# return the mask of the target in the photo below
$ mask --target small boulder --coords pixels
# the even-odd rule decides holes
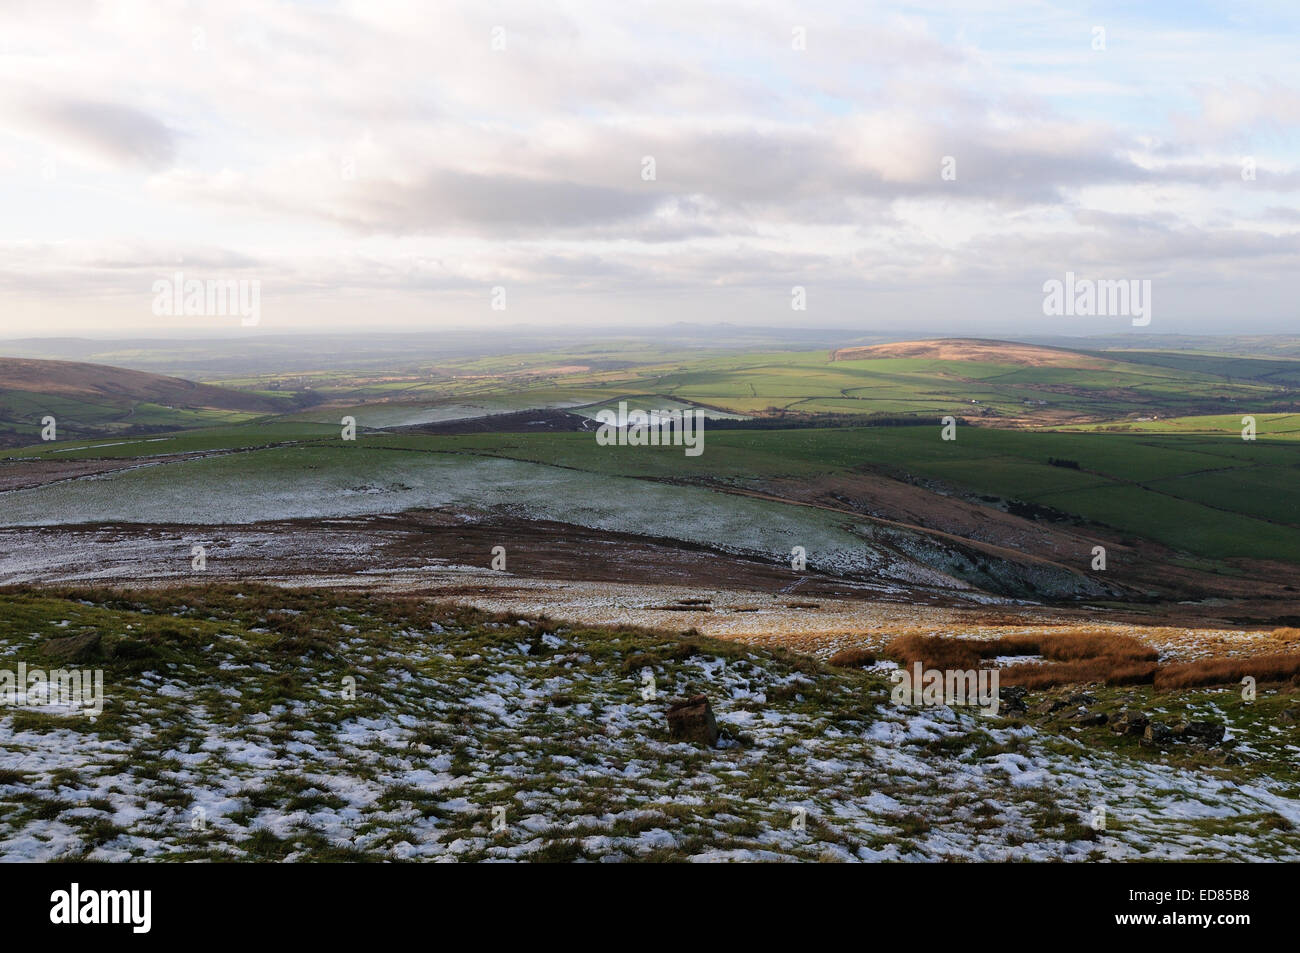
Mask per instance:
[[[998,694],[999,705],[1002,711],[1009,712],[1023,712],[1027,710],[1025,702],[1028,692],[1024,686],[1008,686],[1006,687],[999,687]]]
[[[1175,741],[1175,733],[1169,726],[1160,722],[1149,722],[1145,728],[1141,743],[1151,746],[1169,745]]]
[[[51,639],[44,642],[41,649],[45,656],[62,661],[77,663],[82,663],[98,656],[101,639],[99,631]]]
[[[1108,717],[1105,713],[1099,712],[1094,713],[1084,712],[1080,712],[1073,716],[1079,725],[1087,727],[1103,725],[1107,723]]]
[[[707,697],[702,693],[689,698],[672,702],[668,707],[667,714],[670,737],[675,740],[697,743],[712,747],[716,745],[718,738],[718,728]]]
[[[1223,725],[1206,721],[1193,721],[1186,724],[1183,728],[1182,734],[1189,741],[1208,746],[1215,746],[1223,742],[1226,731]]]
[[[1043,710],[1048,714],[1053,714],[1063,709],[1070,708],[1085,708],[1089,705],[1094,704],[1096,700],[1094,696],[1086,693],[1077,692],[1064,697],[1058,697],[1046,704]]]
[[[1129,736],[1143,736],[1149,722],[1149,718],[1140,712],[1122,711],[1111,722],[1111,730],[1118,734]]]

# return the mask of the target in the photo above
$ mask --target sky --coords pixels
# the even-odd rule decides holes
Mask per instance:
[[[223,2],[2,0],[0,13],[0,336],[329,332],[560,325],[607,329],[683,321],[983,336],[1296,332],[1300,269],[1300,5],[1189,2],[1138,4],[975,3],[441,2]],[[1070,273],[1087,280],[1150,281],[1150,323],[1139,328],[1124,315],[1044,314],[1045,284]],[[241,282],[244,310],[164,293],[179,282]]]

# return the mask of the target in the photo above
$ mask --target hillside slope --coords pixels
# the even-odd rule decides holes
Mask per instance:
[[[151,373],[89,363],[0,357],[0,392],[15,391],[77,399],[117,402],[137,401],[189,409],[207,408],[262,413],[275,412],[278,402],[261,396]]]
[[[136,432],[153,432],[205,424],[230,422],[289,409],[290,403],[254,394],[141,371],[88,363],[0,357],[0,443],[15,445],[32,443],[44,417],[54,417],[59,439]]]

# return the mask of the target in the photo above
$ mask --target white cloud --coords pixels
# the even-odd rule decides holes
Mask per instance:
[[[927,16],[841,4],[564,4],[396,3],[164,5],[130,1],[0,10],[0,200],[9,212],[0,223],[0,333],[18,333],[36,318],[55,328],[94,320],[135,321],[134,295],[167,263],[254,273],[278,293],[280,321],[321,321],[320,294],[357,306],[375,295],[426,321],[473,321],[482,285],[506,280],[527,291],[516,300],[563,302],[574,320],[611,321],[698,296],[698,310],[781,319],[758,304],[790,282],[824,286],[820,323],[857,322],[883,291],[939,318],[959,311],[1017,314],[1026,288],[1067,267],[1129,269],[1197,287],[1175,319],[1209,321],[1228,300],[1276,320],[1288,306],[1259,290],[1298,271],[1297,218],[1288,214],[1300,179],[1300,78],[1275,23],[1190,30],[1176,22],[1109,18],[1107,51],[1089,48],[1092,17],[1049,5],[970,4]],[[1241,179],[1242,156],[1257,160],[1256,179]],[[558,305],[511,317],[548,320]],[[806,29],[807,49],[792,48],[792,28]],[[656,179],[641,178],[645,155],[655,157]],[[955,159],[955,181],[940,176],[944,156]],[[503,28],[505,50],[492,49],[494,27]],[[972,285],[992,304],[974,306]]]

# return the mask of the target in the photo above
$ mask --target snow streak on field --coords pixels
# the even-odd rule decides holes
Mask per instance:
[[[875,860],[1156,858],[1251,859],[1300,857],[1294,783],[1256,774],[1172,767],[1090,747],[1025,725],[941,708],[898,708],[889,703],[885,683],[870,674],[825,669],[815,661],[701,639],[487,621],[451,611],[347,596],[253,589],[140,595],[138,604],[7,595],[3,661],[37,657],[47,637],[99,631],[110,704],[99,721],[18,710],[0,717],[0,857],[7,859],[251,858],[502,859],[784,859]],[[712,698],[724,736],[717,750],[668,740],[664,712],[667,697],[698,691]],[[1100,836],[1084,823],[1096,804],[1106,804],[1111,826]],[[645,674],[655,677],[658,697],[642,697]],[[356,698],[346,697],[346,677],[356,678]],[[503,807],[505,829],[491,826]],[[791,822],[806,811],[806,830]]]
[[[344,448],[285,448],[202,458],[98,476],[1,494],[0,525],[12,526],[112,522],[221,525],[310,517],[340,517],[399,512],[414,508],[452,508],[494,510],[522,517],[548,519],[593,528],[676,539],[738,553],[753,553],[788,561],[793,546],[804,546],[810,568],[832,572],[872,572],[921,584],[964,589],[970,586],[935,570],[886,555],[862,541],[868,530],[847,518],[816,509],[745,498],[701,488],[614,477],[533,463],[469,455]]]

